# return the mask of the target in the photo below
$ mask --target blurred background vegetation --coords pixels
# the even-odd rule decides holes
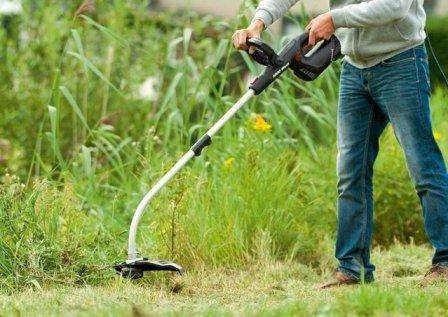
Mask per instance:
[[[448,47],[448,39],[446,35],[448,34],[448,15],[443,16],[433,15],[428,18],[427,27],[428,34],[429,38],[432,48],[435,53],[437,61],[433,54],[430,54],[431,78],[432,82],[437,85],[442,85],[446,84],[447,77],[448,71],[448,52],[446,48]],[[439,64],[442,69],[442,71],[438,68]],[[429,52],[431,52],[431,47],[429,47]]]
[[[100,1],[96,3],[41,1],[23,1],[20,12],[2,16],[0,33],[0,283],[5,289],[38,283],[86,283],[107,281],[114,275],[109,265],[126,257],[127,230],[136,205],[149,188],[208,127],[245,91],[248,80],[262,70],[242,53],[234,51],[229,40],[234,29],[247,24],[256,3],[243,0],[234,19],[226,19],[190,10],[170,11],[158,10],[142,1]],[[334,65],[314,83],[299,82],[288,73],[237,115],[214,140],[213,146],[175,178],[150,207],[139,230],[140,251],[146,256],[174,259],[193,270],[208,266],[236,267],[263,260],[299,261],[321,271],[333,264],[332,251],[336,220],[335,127],[339,64]],[[402,154],[390,127],[382,138],[382,150],[377,164],[375,186],[376,215],[375,246],[387,247],[396,242],[426,244],[419,204],[405,167]],[[448,149],[448,116],[446,105],[446,91],[437,69],[433,69],[433,112],[436,136],[446,156]],[[429,18],[428,30],[442,65],[447,66],[446,18]],[[292,34],[280,30],[266,34],[266,40],[279,49]],[[300,30],[300,21],[292,14],[287,17],[289,30]]]

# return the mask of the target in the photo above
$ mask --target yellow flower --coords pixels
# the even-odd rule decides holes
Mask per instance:
[[[440,132],[436,131],[434,133],[434,137],[436,141],[440,141],[442,138],[442,134]]]
[[[253,128],[256,130],[264,133],[269,132],[271,131],[272,127],[270,124],[266,122],[264,118],[260,115],[256,115],[254,125],[253,123]]]
[[[228,158],[228,159],[224,161],[224,166],[229,169],[232,168],[233,164],[235,160],[235,158],[233,157],[232,157]]]

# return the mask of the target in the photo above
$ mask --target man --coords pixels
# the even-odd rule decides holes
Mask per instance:
[[[423,6],[424,0],[356,0],[342,1],[330,0],[330,11],[313,19],[306,28],[309,33],[309,44],[313,45],[335,33],[341,41],[344,58],[340,87],[340,97],[338,109],[338,230],[335,254],[340,264],[332,280],[321,288],[373,281],[374,266],[370,261],[373,214],[372,182],[373,166],[379,150],[379,138],[389,121],[404,151],[408,167],[422,206],[426,233],[435,250],[431,268],[420,283],[423,287],[441,278],[448,279],[448,175],[442,154],[433,136],[429,109],[430,89],[427,53],[424,45],[426,16]],[[260,37],[262,30],[281,17],[297,0],[262,0],[249,27],[235,32],[233,41],[236,48],[247,51],[246,39]]]

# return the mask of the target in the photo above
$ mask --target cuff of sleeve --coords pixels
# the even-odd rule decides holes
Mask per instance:
[[[260,20],[264,23],[265,27],[267,27],[273,23],[273,18],[271,14],[267,11],[263,9],[258,9],[255,13],[254,17],[253,17],[252,21],[259,20]]]
[[[334,27],[337,29],[337,28],[341,28],[348,27],[348,25],[346,17],[346,13],[343,7],[338,9],[335,9],[331,10],[331,12],[333,20]]]

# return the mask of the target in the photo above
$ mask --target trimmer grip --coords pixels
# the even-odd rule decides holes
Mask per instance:
[[[263,42],[259,39],[255,38],[247,39],[246,44],[251,47],[255,47],[256,48],[254,52],[250,54],[251,58],[261,65],[267,66],[271,66],[276,67],[278,64],[278,57],[274,50],[270,46]]]

